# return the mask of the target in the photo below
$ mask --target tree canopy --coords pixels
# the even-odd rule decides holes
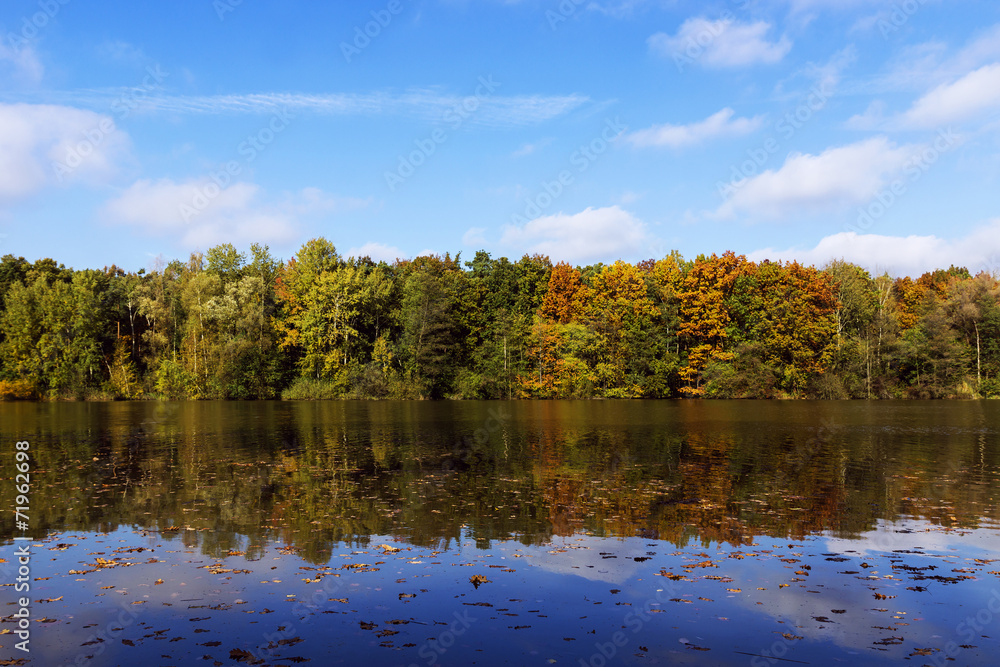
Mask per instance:
[[[464,263],[459,255],[426,256],[389,263],[342,256],[331,241],[310,239],[289,261],[274,259],[266,246],[252,245],[247,254],[228,243],[132,274],[120,268],[72,270],[48,258],[32,263],[9,254],[0,259],[0,397],[234,399],[271,398],[759,398],[782,397],[871,398],[1000,396],[1000,284],[994,275],[953,267],[915,277],[872,276],[861,267],[839,260],[819,269],[792,262],[753,262],[732,252],[686,260],[676,251],[660,259],[576,267],[536,255],[513,261],[481,251]]]

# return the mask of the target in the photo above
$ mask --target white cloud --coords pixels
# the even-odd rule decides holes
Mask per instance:
[[[14,79],[19,80],[32,85],[40,83],[44,76],[44,67],[38,58],[37,54],[31,46],[25,45],[19,48],[13,48],[7,44],[7,40],[2,40],[0,44],[0,63],[10,70]]]
[[[883,126],[885,122],[886,104],[880,100],[873,100],[863,114],[857,114],[851,117],[846,123],[846,127],[850,129],[867,131],[879,128]]]
[[[435,89],[413,89],[402,93],[390,92],[313,94],[276,92],[205,96],[189,96],[154,93],[143,96],[142,109],[147,112],[195,115],[258,115],[284,113],[292,114],[305,113],[342,116],[404,116],[445,124],[450,127],[455,124],[500,127],[528,126],[562,116],[586,104],[591,99],[582,95],[502,95],[503,82],[483,77],[493,89],[492,94],[480,83],[480,97],[471,96],[477,85],[472,86],[468,94],[448,94]],[[61,103],[83,105],[94,108],[107,108],[131,89],[114,88],[102,90],[87,90],[55,95]],[[475,111],[464,110],[463,104]]]
[[[901,126],[908,128],[934,128],[956,123],[976,117],[990,111],[1000,110],[1000,62],[978,68],[952,83],[942,84],[919,99],[913,105],[900,119]]]
[[[905,112],[885,115],[885,103],[876,100],[865,113],[854,116],[846,125],[853,129],[869,129],[904,130],[938,128],[946,124],[972,120],[1000,109],[1000,95],[997,91],[1000,69],[1000,23],[988,28],[953,55],[949,55],[949,45],[939,41],[930,41],[902,48],[895,52],[894,62],[885,73],[863,83],[855,83],[851,92],[862,95],[880,95],[890,91],[921,92],[921,97]]]
[[[347,251],[346,256],[358,258],[369,257],[376,262],[383,261],[391,264],[397,259],[403,259],[407,257],[405,253],[397,247],[375,242],[370,242],[356,248],[351,248]]]
[[[885,12],[879,12],[858,18],[848,31],[848,35],[852,36],[856,33],[862,33],[870,31],[876,27],[880,21],[885,20]]]
[[[851,44],[836,52],[825,64],[817,64],[811,63],[804,67],[803,74],[815,81],[814,90],[818,89],[828,96],[835,94],[841,83],[845,71],[857,61],[857,49]]]
[[[109,60],[122,62],[133,65],[138,65],[146,62],[147,58],[141,49],[127,42],[120,40],[107,40],[97,47],[98,54]]]
[[[135,182],[119,196],[107,204],[106,211],[115,221],[145,226],[155,232],[171,232],[181,230],[196,224],[199,218],[207,219],[247,210],[259,192],[259,186],[245,182],[237,182],[224,189],[220,189],[208,179],[178,182],[165,178],[154,182],[148,179]],[[181,206],[191,207],[195,212],[186,220]],[[206,194],[216,194],[210,199]]]
[[[525,144],[516,150],[510,155],[514,158],[518,158],[525,157],[532,154],[548,145],[552,143],[552,138],[546,138],[537,142]]]
[[[767,41],[767,35],[773,26],[767,22],[740,23],[731,19],[721,19],[713,21],[703,17],[689,18],[682,24],[676,35],[671,36],[664,33],[657,33],[650,37],[648,43],[653,52],[674,59],[679,65],[694,62],[713,68],[739,67],[760,63],[772,64],[782,60],[792,47],[791,41],[783,35],[777,42]]]
[[[993,64],[1000,60],[1000,23],[989,27],[952,55],[948,44],[937,39],[899,48],[892,53],[889,65],[884,73],[866,81],[855,81],[852,92],[860,94],[883,94],[889,91],[925,91],[936,86],[953,82],[984,66]]]
[[[287,193],[283,205],[283,209],[300,216],[322,213],[329,214],[334,214],[366,208],[374,202],[372,198],[364,199],[329,195],[320,189],[313,187],[307,187],[296,193]]]
[[[1000,56],[1000,22],[988,28],[959,51],[948,65],[948,70],[952,72],[966,72],[985,64],[995,62]]]
[[[623,205],[628,205],[636,202],[644,196],[631,190],[623,192],[619,199],[619,203]]]
[[[633,255],[642,249],[648,241],[646,224],[618,206],[597,209],[590,207],[579,213],[570,215],[562,213],[534,219],[522,226],[506,226],[501,239],[502,245],[514,248],[518,252],[547,255],[554,261],[568,261],[574,263],[598,261],[612,261]]]
[[[486,228],[474,227],[467,230],[463,236],[462,241],[463,246],[481,248],[485,246],[487,242],[485,234]]]
[[[859,6],[880,4],[885,0],[789,0],[793,11],[801,11],[825,9],[840,9],[844,10]]]
[[[733,118],[735,111],[730,108],[725,108],[704,120],[684,125],[663,124],[629,134],[624,138],[636,147],[665,146],[672,148],[680,148],[699,144],[714,138],[743,136],[752,133],[761,127],[765,120],[763,116],[751,118]]]
[[[0,203],[29,196],[49,185],[80,180],[87,182],[105,182],[117,173],[118,163],[129,155],[131,143],[127,133],[116,129],[110,116],[64,106],[21,104],[0,104]]]
[[[973,231],[964,237],[949,240],[934,235],[924,236],[894,236],[845,232],[825,237],[814,248],[794,248],[779,250],[768,248],[748,253],[748,258],[754,261],[771,260],[797,260],[802,263],[821,266],[834,259],[844,259],[864,267],[873,273],[888,272],[895,276],[919,276],[925,272],[954,265],[966,267],[974,274],[984,270],[991,273],[1000,271],[1000,218]]]
[[[600,2],[593,0],[586,6],[588,10],[595,11],[608,16],[618,19],[629,18],[633,16],[635,12],[653,4],[666,5],[667,3],[663,0],[609,0]]]
[[[153,235],[175,235],[184,248],[203,248],[223,242],[242,243],[251,242],[276,243],[293,241],[298,235],[298,219],[309,214],[338,212],[366,205],[363,200],[332,197],[312,187],[286,196],[276,203],[265,201],[260,186],[246,182],[236,182],[221,190],[210,179],[196,179],[179,182],[167,179],[138,181],[106,205],[104,211],[111,222],[133,226]]]
[[[942,71],[947,68],[941,64],[948,51],[948,45],[939,41],[930,41],[922,43],[902,46],[889,55],[889,63],[885,72],[867,81],[854,81],[854,92],[861,94],[883,94],[889,91],[921,91],[950,77],[942,77]]]
[[[900,172],[916,153],[914,147],[896,147],[882,135],[842,147],[831,148],[818,155],[796,153],[789,156],[781,168],[767,171],[749,179],[731,193],[730,197],[716,212],[717,217],[728,218],[740,213],[756,217],[782,217],[795,213],[814,212],[825,209],[866,202],[894,176]]]

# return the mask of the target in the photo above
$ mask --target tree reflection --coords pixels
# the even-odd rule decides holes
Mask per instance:
[[[290,545],[311,563],[324,563],[341,543],[365,547],[376,536],[390,536],[421,546],[444,549],[468,535],[482,547],[494,540],[517,540],[528,545],[583,532],[616,537],[641,536],[683,546],[695,541],[745,546],[761,536],[797,539],[825,530],[849,539],[872,529],[878,521],[917,516],[942,526],[973,527],[997,519],[998,453],[990,423],[995,423],[995,408],[955,407],[949,422],[908,412],[905,419],[878,426],[849,410],[838,420],[797,410],[794,421],[767,423],[747,417],[757,404],[670,405],[569,403],[502,404],[510,414],[499,429],[483,429],[491,404],[343,403],[259,403],[28,405],[4,406],[3,436],[31,439],[33,456],[32,524],[40,531],[110,531],[122,526],[153,532],[216,558],[237,553],[256,560],[269,542]],[[13,516],[3,516],[3,536],[14,535]],[[13,484],[3,485],[2,501],[12,505]]]

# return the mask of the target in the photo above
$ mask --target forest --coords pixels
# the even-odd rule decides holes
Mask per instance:
[[[855,399],[1000,397],[1000,282],[989,272],[952,267],[910,277],[873,276],[857,265],[837,260],[819,269],[794,262],[753,262],[732,252],[686,260],[676,251],[661,259],[574,267],[536,254],[514,262],[479,251],[470,262],[449,254],[388,263],[340,255],[330,240],[310,239],[288,262],[275,259],[266,246],[252,245],[247,255],[229,243],[132,273],[117,267],[74,270],[47,258],[32,262],[7,254],[0,261],[0,398],[5,400],[406,399],[703,398],[786,398]]]

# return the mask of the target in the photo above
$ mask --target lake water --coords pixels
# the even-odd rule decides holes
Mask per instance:
[[[28,441],[32,457],[27,534],[17,529],[13,511],[3,511],[1,659],[26,659],[30,665],[204,664],[425,665],[763,665],[996,664],[1000,643],[1000,405],[996,402],[327,402],[0,404],[4,460],[2,507],[15,508],[14,442]],[[17,649],[16,548],[30,544],[30,654]]]

